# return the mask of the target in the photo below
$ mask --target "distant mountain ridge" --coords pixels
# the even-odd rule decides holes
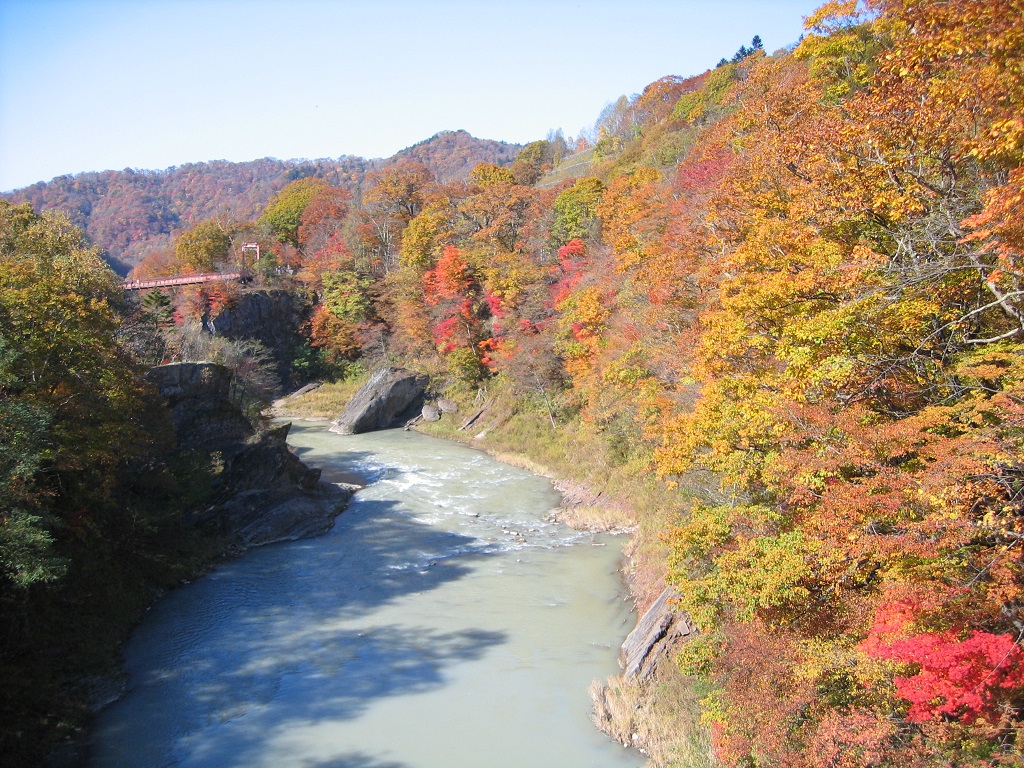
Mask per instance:
[[[381,165],[382,167],[399,162],[415,161],[422,163],[430,169],[441,183],[468,179],[470,171],[480,163],[489,163],[505,167],[512,163],[524,146],[491,140],[477,139],[464,130],[441,132],[428,139],[402,150]]]
[[[177,234],[200,221],[216,218],[238,221],[254,220],[274,194],[295,179],[317,175],[360,196],[367,174],[400,162],[419,161],[431,170],[441,183],[468,178],[469,172],[480,163],[510,165],[523,146],[473,137],[465,130],[443,131],[388,158],[370,160],[346,155],[336,159],[286,160],[267,158],[244,162],[215,161],[191,163],[162,170],[134,170],[87,172],[56,177],[0,196],[15,203],[30,202],[38,212],[55,209],[67,211],[75,225],[84,230],[95,244],[104,249],[111,264],[124,274],[148,252],[170,246]]]

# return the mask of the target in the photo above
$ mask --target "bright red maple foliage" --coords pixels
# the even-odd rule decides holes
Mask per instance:
[[[975,629],[963,640],[958,632],[950,631],[918,634],[889,643],[879,642],[876,636],[869,637],[862,646],[870,655],[906,664],[915,664],[920,668],[916,674],[894,678],[897,694],[911,704],[907,716],[908,722],[921,723],[946,716],[970,724],[980,719],[990,722],[998,722],[1000,707],[1014,694],[1024,689],[1024,652],[1010,633],[997,635]]]
[[[567,298],[583,277],[586,267],[585,257],[586,253],[585,243],[580,238],[574,238],[558,249],[558,265],[551,270],[556,281],[551,288],[552,307]]]
[[[455,338],[460,328],[460,316],[457,315],[446,318],[431,328],[435,343],[442,354],[448,354],[455,350],[458,346]]]
[[[438,261],[435,269],[427,271],[424,275],[424,298],[427,303],[433,305],[445,299],[452,299],[457,297],[468,289],[470,285],[470,280],[467,275],[467,267],[458,248],[451,246],[446,246],[441,257]]]

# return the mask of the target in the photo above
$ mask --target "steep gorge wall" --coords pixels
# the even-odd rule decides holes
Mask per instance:
[[[290,451],[286,443],[289,424],[274,428],[254,428],[230,399],[231,370],[214,363],[174,363],[153,368],[147,376],[169,404],[177,438],[176,450],[204,458],[211,470],[212,504],[194,514],[194,523],[223,538],[229,549],[241,549],[316,535],[330,529],[337,514],[342,510],[353,492],[349,487],[320,481],[320,470],[307,467]]]
[[[297,292],[281,289],[258,289],[242,291],[234,302],[217,313],[204,318],[204,325],[208,331],[235,340],[253,340],[263,345],[273,358],[282,389],[292,389],[299,384],[294,373],[295,360],[306,339],[302,331],[310,316],[312,304]]]

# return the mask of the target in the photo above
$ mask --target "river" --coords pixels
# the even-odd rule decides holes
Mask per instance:
[[[560,499],[547,480],[498,462],[470,448],[399,429],[349,437],[327,433],[325,424],[296,422],[288,439],[306,463],[324,468],[323,479],[338,482],[357,475],[366,483],[329,533],[320,538],[256,549],[160,600],[124,647],[129,693],[98,717],[90,768],[181,766],[224,768],[638,768],[645,760],[599,733],[590,721],[589,683],[617,672],[617,649],[634,621],[619,582],[620,542],[612,537],[576,532],[547,518]]]

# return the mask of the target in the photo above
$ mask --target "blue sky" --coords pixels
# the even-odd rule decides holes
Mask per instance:
[[[0,0],[0,190],[9,190],[64,174],[122,168],[159,169],[196,161],[340,156],[387,157],[442,130],[464,129],[479,137],[523,143],[542,138],[558,127],[569,137],[592,125],[604,105],[663,76],[698,74],[759,34],[769,51],[794,43],[802,32],[802,19],[820,4],[819,0],[623,0],[527,0],[519,2],[375,0]]]

